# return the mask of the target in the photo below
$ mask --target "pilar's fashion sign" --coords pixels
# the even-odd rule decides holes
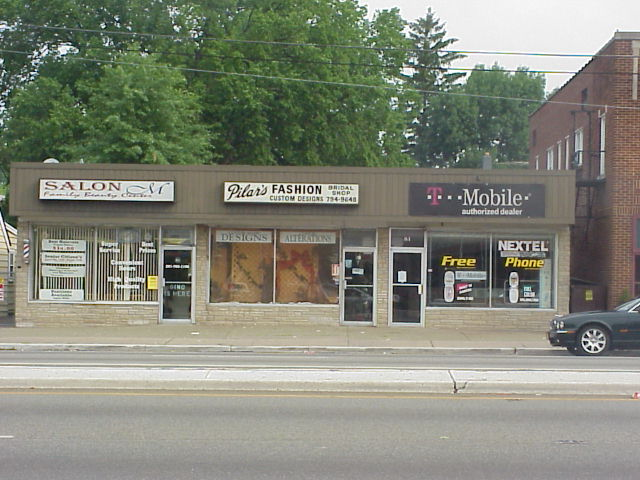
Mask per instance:
[[[84,200],[107,201],[137,201],[160,202],[174,202],[174,181],[131,181],[109,180],[80,180],[58,179],[41,179],[39,187],[39,200]]]
[[[409,214],[413,216],[500,217],[545,217],[545,186],[541,184],[489,184],[411,183],[409,193]]]
[[[224,203],[256,203],[279,204],[314,204],[337,205],[357,205],[359,200],[359,184],[327,184],[305,183],[266,183],[244,182],[224,182]]]

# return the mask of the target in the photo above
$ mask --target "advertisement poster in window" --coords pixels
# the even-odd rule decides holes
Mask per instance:
[[[497,289],[504,305],[509,306],[539,307],[541,303],[542,293],[550,289],[551,278],[550,241],[546,239],[535,239],[516,238],[512,239],[498,239],[496,243],[497,256],[495,277]],[[550,303],[549,295],[546,295],[547,299],[544,303]]]

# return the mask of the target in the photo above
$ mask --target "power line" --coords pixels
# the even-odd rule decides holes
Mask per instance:
[[[146,33],[140,32],[91,29],[73,27],[49,26],[21,23],[20,26],[35,29],[66,31],[115,35],[163,38],[177,40],[202,41],[216,41],[221,42],[255,44],[294,47],[333,48],[370,50],[377,51],[397,51],[414,52],[423,50],[416,48],[386,47],[377,46],[355,45],[328,44],[297,42],[289,42],[222,38],[216,37],[201,37],[171,34]],[[439,52],[465,55],[467,54],[490,55],[561,57],[592,58],[639,58],[635,55],[589,54],[557,53],[543,52],[520,52],[498,51],[464,50],[439,50]]]
[[[269,75],[219,71],[186,67],[177,67],[166,65],[141,64],[137,63],[82,57],[71,55],[64,58],[76,61],[85,61],[100,64],[110,64],[162,69],[219,75],[225,75],[261,79],[336,86],[355,88],[362,88],[386,90],[397,92],[410,92],[434,95],[444,95],[485,99],[516,101],[527,103],[544,104],[554,104],[581,107],[606,108],[625,110],[640,110],[640,107],[597,104],[588,104],[572,102],[511,97],[474,94],[459,92],[427,90],[388,85],[373,85],[299,78],[273,76]],[[0,52],[29,55],[29,52],[4,49],[0,49]]]
[[[390,64],[380,64],[356,62],[323,61],[313,60],[308,60],[288,58],[274,58],[266,57],[262,58],[252,57],[235,57],[227,55],[205,54],[197,54],[201,58],[213,58],[252,62],[273,62],[293,64],[307,64],[337,66],[352,66],[375,67],[383,69],[400,69],[429,70],[445,72],[449,71],[472,72],[494,72],[519,73],[548,74],[553,74],[574,75],[579,72],[571,70],[539,70],[519,69],[508,69],[500,67],[499,69],[490,68],[468,67],[447,67],[441,66],[437,67],[422,65],[402,64],[404,65]],[[145,53],[151,54],[168,55],[190,56],[190,53],[145,50]],[[593,75],[635,75],[631,72],[609,72],[584,72],[582,73]],[[123,51],[132,52],[140,52],[140,50],[134,49],[123,49]]]

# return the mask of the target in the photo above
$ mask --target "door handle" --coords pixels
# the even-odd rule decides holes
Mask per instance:
[[[423,294],[423,285],[421,284],[419,285],[418,286],[418,294],[421,295]]]

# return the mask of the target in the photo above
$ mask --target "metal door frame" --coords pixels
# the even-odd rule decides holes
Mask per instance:
[[[389,252],[389,258],[388,293],[388,313],[389,325],[394,326],[406,326],[423,327],[425,323],[426,293],[426,247],[390,247]],[[393,315],[393,299],[395,282],[393,277],[394,265],[394,253],[413,253],[421,255],[420,276],[420,284],[396,284],[399,286],[403,285],[410,286],[417,286],[420,297],[420,319],[419,323],[394,322]]]
[[[376,317],[377,307],[377,247],[360,247],[350,246],[348,247],[343,247],[342,249],[340,261],[340,282],[339,293],[340,315],[340,324],[351,325],[356,325],[377,326],[377,321]],[[345,253],[369,253],[373,254],[373,297],[372,322],[366,322],[344,321],[344,310],[345,306],[344,295],[346,287],[346,280],[344,275],[345,267]]]
[[[174,323],[185,324],[195,324],[195,295],[196,275],[195,246],[171,245],[163,245],[160,250],[160,263],[159,270],[162,274],[159,280],[159,323],[164,324],[170,324]],[[191,285],[190,308],[190,318],[178,319],[167,319],[163,318],[164,302],[164,289],[165,285],[164,272],[164,257],[165,251],[190,251],[191,255]]]

